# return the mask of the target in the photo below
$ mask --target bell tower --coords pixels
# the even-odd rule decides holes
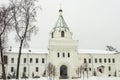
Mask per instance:
[[[76,66],[78,59],[77,61],[78,57],[77,59],[78,53],[78,40],[73,40],[72,37],[72,32],[70,30],[63,17],[63,11],[61,8],[59,11],[59,17],[53,28],[50,33],[49,46],[49,53],[48,57],[49,61],[50,62],[54,65],[55,65],[57,71],[55,72],[57,72],[56,75],[60,78],[68,78],[68,76],[72,76],[77,73],[74,70],[74,69],[77,65]],[[76,63],[75,65],[70,65],[73,64]]]
[[[50,33],[50,37],[51,39],[58,38],[66,38],[71,39],[72,38],[72,34],[69,29],[64,19],[62,14],[63,10],[61,8],[59,11],[59,17],[55,25]]]

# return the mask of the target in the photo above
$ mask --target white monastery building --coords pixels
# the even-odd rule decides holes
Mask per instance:
[[[32,50],[23,50],[22,52],[20,64],[20,77],[22,77],[23,73],[28,77],[38,76],[37,77],[45,76],[47,75],[47,71],[48,63],[50,63],[55,66],[55,78],[68,79],[66,78],[71,79],[82,76],[84,73],[84,76],[101,76],[116,76],[120,77],[120,54],[112,51],[108,51],[102,50],[104,51],[90,50],[79,50],[78,47],[78,40],[73,40],[72,37],[73,35],[65,21],[62,14],[62,9],[60,9],[59,12],[59,17],[55,25],[51,31],[49,35],[50,37],[48,47],[48,51],[42,52],[40,50],[36,51]],[[18,52],[17,52],[13,50],[8,50],[4,55],[6,74],[7,72],[7,76],[10,75],[14,74],[16,71],[17,64],[17,60]],[[1,70],[1,64],[0,67],[0,75],[2,75]]]

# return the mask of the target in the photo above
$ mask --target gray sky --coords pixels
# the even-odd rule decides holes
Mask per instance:
[[[62,4],[63,14],[65,20],[68,26],[73,34],[73,39],[78,40],[79,40],[79,48],[82,49],[105,49],[105,46],[108,45],[112,45],[112,46],[117,48],[120,52],[120,0],[39,0],[39,3],[42,7],[42,11],[38,11],[38,13],[37,20],[38,20],[36,25],[39,27],[39,31],[37,35],[33,37],[32,36],[32,40],[30,43],[30,48],[39,49],[43,49],[41,48],[47,49],[48,45],[49,34],[51,30],[54,26],[57,20],[59,15],[58,11],[60,7],[60,4]],[[6,0],[0,0],[0,3],[5,3],[8,1]],[[15,47],[14,42],[15,41],[13,41],[9,44],[12,45]],[[10,38],[12,37],[13,39],[13,36],[10,36]]]

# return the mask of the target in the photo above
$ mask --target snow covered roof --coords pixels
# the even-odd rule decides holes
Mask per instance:
[[[117,52],[113,51],[109,51],[98,49],[78,49],[79,54],[83,53],[84,54],[88,53],[89,54],[113,54]]]
[[[113,54],[118,52],[113,51],[109,51],[98,49],[78,49],[78,53],[81,54]],[[49,53],[47,49],[22,49],[22,53],[26,53],[37,54],[48,54]],[[10,49],[6,50],[6,52],[11,53],[18,53],[19,51],[19,49],[17,48],[12,48],[14,49]]]
[[[35,54],[33,53],[38,54],[48,54],[48,50],[46,49],[22,49],[22,53],[30,53]],[[19,51],[19,49],[17,48],[12,49],[6,50],[6,52],[13,53],[18,53]]]

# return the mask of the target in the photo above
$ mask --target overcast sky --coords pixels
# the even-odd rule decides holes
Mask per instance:
[[[30,43],[30,48],[39,49],[47,49],[48,47],[49,34],[51,30],[54,26],[59,16],[58,9],[59,11],[60,5],[61,4],[62,4],[63,14],[65,20],[69,28],[73,34],[73,39],[78,40],[79,40],[79,49],[105,49],[106,44],[107,45],[110,45],[116,48],[120,51],[120,0],[38,0],[40,5],[42,6],[42,11],[38,11],[37,22],[37,24],[35,24],[39,27],[39,31],[37,35],[33,37],[32,36],[32,40]],[[0,0],[0,3],[7,3],[7,0]],[[13,41],[9,44],[11,45],[14,47],[15,47],[14,43],[15,41],[11,40]],[[10,38],[12,37],[13,39],[13,36],[10,36]]]

